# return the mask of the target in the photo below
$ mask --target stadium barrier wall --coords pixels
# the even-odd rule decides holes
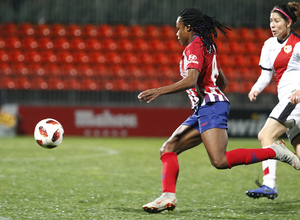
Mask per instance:
[[[66,136],[106,137],[165,137],[170,136],[175,129],[193,112],[187,108],[153,108],[107,107],[94,107],[70,106],[64,107],[42,106],[24,106],[20,105],[18,109],[20,120],[18,127],[18,134],[23,135],[33,135],[35,125],[41,120],[45,118],[53,118],[61,122],[64,128]],[[244,110],[234,109],[230,112],[228,135],[231,137],[256,137],[266,120],[270,111],[265,109],[259,110]]]

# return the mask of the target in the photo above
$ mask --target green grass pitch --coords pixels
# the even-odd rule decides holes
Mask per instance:
[[[0,138],[0,220],[29,219],[79,219],[147,219],[151,220],[160,219],[183,219],[187,220],[202,219],[300,219],[300,173],[288,165],[278,162],[277,185],[280,194],[274,201],[263,198],[254,200],[245,196],[245,191],[256,187],[255,180],[262,178],[261,163],[245,166],[239,166],[229,170],[218,170],[212,167],[203,145],[183,153],[179,157],[180,170],[177,187],[177,193],[178,203],[176,209],[172,212],[165,211],[158,214],[150,214],[143,211],[142,205],[151,201],[161,194],[160,176],[161,172],[161,162],[159,158],[159,149],[166,138],[98,138],[66,137],[60,146],[50,150],[42,148],[36,144],[32,137]],[[253,147],[260,148],[259,142],[255,139],[229,139],[229,145],[228,150],[240,147],[248,148]],[[291,149],[289,142],[287,146]]]

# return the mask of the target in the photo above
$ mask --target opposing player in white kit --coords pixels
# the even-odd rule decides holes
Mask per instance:
[[[275,6],[272,10],[270,16],[270,28],[274,36],[266,40],[261,53],[260,66],[262,69],[260,76],[248,95],[250,101],[255,101],[258,95],[270,82],[273,74],[275,74],[277,87],[279,103],[275,106],[261,131],[257,134],[263,148],[270,145],[285,132],[294,148],[298,157],[300,157],[300,104],[298,104],[300,101],[300,37],[291,28],[292,23],[296,22],[300,15],[300,3],[296,2],[291,2],[287,4]],[[276,178],[276,170],[277,160],[270,159],[262,162],[263,170],[263,184],[257,189],[247,191],[246,194],[250,197],[254,198],[265,197],[272,199],[276,198],[278,194],[275,184]]]

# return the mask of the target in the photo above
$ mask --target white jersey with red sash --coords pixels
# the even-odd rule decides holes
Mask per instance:
[[[183,78],[187,77],[188,73],[188,69],[196,69],[200,72],[198,79],[197,86],[198,87],[186,90],[191,102],[192,109],[197,109],[199,105],[204,105],[209,102],[227,101],[230,102],[227,98],[217,86],[216,82],[219,72],[217,71],[221,68],[217,62],[217,55],[215,51],[209,52],[204,50],[202,41],[197,35],[190,44],[184,50],[182,58],[180,62],[180,73]]]
[[[260,61],[260,65],[263,69],[272,70],[276,77],[276,81],[278,92],[278,96],[279,100],[287,99],[293,90],[300,89],[300,37],[292,31],[290,35],[284,42],[280,43],[276,37],[272,37],[265,41],[264,45],[262,49]]]

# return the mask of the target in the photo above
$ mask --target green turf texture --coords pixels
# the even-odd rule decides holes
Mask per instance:
[[[0,220],[15,219],[126,219],[185,219],[189,220],[198,219],[300,219],[300,173],[288,165],[278,162],[277,186],[279,191],[279,196],[274,200],[269,200],[265,198],[255,199],[248,198],[245,194],[246,190],[256,188],[255,182],[256,178],[262,179],[261,163],[253,165],[235,167],[230,170],[218,170],[211,166],[206,151],[202,145],[183,153],[179,157],[180,170],[177,187],[177,194],[178,204],[174,211],[165,211],[158,214],[149,214],[142,210],[142,205],[153,200],[161,194],[161,162],[159,158],[159,149],[166,138],[97,138],[65,137],[63,143],[55,149],[48,150],[37,145],[32,137],[26,136],[13,138],[0,138]],[[249,148],[253,147],[260,148],[259,142],[255,139],[229,139],[229,145],[228,150],[240,147]],[[289,142],[287,146],[291,149]]]

